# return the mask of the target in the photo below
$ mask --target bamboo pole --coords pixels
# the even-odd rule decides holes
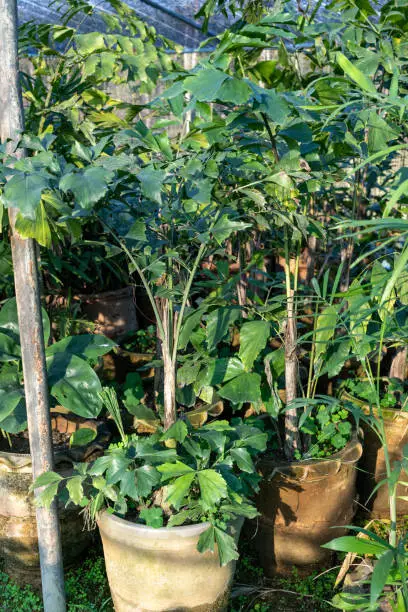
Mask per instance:
[[[53,469],[53,455],[44,341],[40,299],[39,280],[36,252],[36,244],[34,240],[21,238],[15,228],[17,210],[8,211],[12,233],[11,243],[14,269],[14,275],[20,334],[29,437],[34,479],[42,473]],[[9,139],[9,150],[13,150],[15,140],[24,127],[23,110],[19,80],[17,41],[17,15],[16,0],[0,0],[0,140],[3,142]],[[45,612],[62,612],[66,611],[61,545],[57,506],[55,500],[49,509],[37,506],[36,513],[44,608]]]

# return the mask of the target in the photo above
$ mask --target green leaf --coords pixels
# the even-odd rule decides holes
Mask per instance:
[[[26,238],[33,238],[42,246],[49,248],[52,246],[52,240],[51,231],[44,205],[42,200],[35,210],[35,220],[23,216],[20,212],[17,216],[15,226],[21,237]]]
[[[143,221],[135,221],[131,227],[126,235],[126,239],[134,240],[140,242],[147,242],[146,231],[146,223]]]
[[[336,55],[337,62],[340,67],[348,77],[356,83],[360,88],[369,93],[373,94],[377,94],[377,92],[374,83],[362,72],[348,60],[344,54],[338,51]]]
[[[211,313],[208,318],[206,330],[207,340],[207,344],[209,351],[212,351],[220,341],[224,339],[228,334],[230,328],[241,315],[241,308],[233,306],[232,308],[224,307],[220,308]]]
[[[70,173],[62,177],[59,184],[60,189],[65,193],[72,192],[77,203],[84,209],[91,209],[93,205],[99,201],[105,194],[108,188],[109,183],[113,177],[113,173],[108,171],[104,168],[96,166],[92,166],[85,169]]]
[[[167,496],[166,501],[170,504],[177,510],[182,506],[187,495],[190,489],[192,483],[195,478],[195,473],[193,470],[192,473],[188,473],[176,479],[172,484],[168,486],[168,492]]]
[[[197,550],[201,553],[208,551],[214,552],[215,544],[215,529],[213,525],[209,525],[211,526],[201,534],[198,541]]]
[[[394,561],[394,550],[388,550],[380,556],[374,566],[374,569],[371,577],[370,594],[370,604],[374,607],[378,599],[382,593],[385,585],[386,585],[390,571]]]
[[[323,309],[317,320],[316,324],[315,347],[315,364],[320,356],[326,353],[328,343],[333,336],[336,328],[337,318],[338,314],[336,305],[330,305]]]
[[[94,370],[82,359],[74,355],[57,353],[58,354],[47,357],[47,369],[51,395],[65,408],[78,415],[88,418],[96,418],[101,411],[102,405],[99,395],[102,390],[100,381]]]
[[[229,218],[228,215],[224,214],[217,221],[213,227],[211,232],[216,240],[220,246],[228,239],[233,232],[239,232],[251,227],[250,224],[239,221],[235,221]]]
[[[94,360],[101,356],[102,356],[111,351],[117,344],[101,334],[80,334],[82,335],[69,336],[53,344],[47,348],[46,353],[47,357],[59,353],[65,353],[78,356],[85,360],[90,359]]]
[[[55,483],[51,484],[44,489],[40,492],[36,492],[35,498],[35,502],[38,506],[43,507],[49,508],[55,497],[57,496],[59,483],[55,482]]]
[[[11,333],[9,335],[14,338],[17,343],[20,335],[19,328],[16,299],[17,298],[14,297],[7,300],[3,305],[0,311],[0,331],[8,330]],[[47,345],[50,334],[50,323],[49,318],[45,310],[42,307],[42,318],[45,344]]]
[[[71,477],[67,480],[66,487],[70,496],[70,497],[74,504],[78,505],[81,503],[83,496],[83,483],[84,477],[80,475]]]
[[[40,487],[49,485],[54,483],[58,483],[63,479],[61,475],[53,471],[48,471],[38,476],[30,488],[33,490]]]
[[[177,477],[181,475],[195,473],[193,469],[189,466],[179,461],[174,462],[176,463],[165,463],[157,467],[158,471],[162,474],[162,482],[166,482],[171,479]]]
[[[196,75],[190,76],[183,80],[185,89],[194,95],[198,101],[212,101],[216,99],[219,90],[221,86],[228,77],[228,75],[216,69],[201,69]]]
[[[214,531],[215,539],[217,544],[219,557],[221,566],[225,566],[230,562],[238,559],[239,555],[235,541],[233,537],[224,531],[217,527],[214,527]]]
[[[208,509],[213,509],[222,498],[227,497],[227,484],[223,477],[219,473],[212,469],[207,469],[198,472],[197,475],[200,488],[201,496],[204,506]]]
[[[261,378],[259,374],[255,373],[245,373],[230,381],[225,385],[219,389],[218,393],[222,397],[229,400],[234,404],[239,404],[244,402],[257,403],[261,400],[261,392],[260,388],[261,382]]]
[[[131,372],[127,374],[124,386],[123,385],[124,395],[124,402],[128,410],[133,414],[132,409],[138,407],[140,403],[143,399],[145,395],[142,378],[138,372]]]
[[[239,469],[245,472],[250,473],[254,473],[255,469],[251,456],[246,448],[233,448],[229,451],[231,456],[236,463]]]
[[[244,104],[248,101],[252,91],[250,87],[246,82],[236,78],[231,78],[229,77],[223,82],[216,95],[217,100],[226,103],[230,102],[236,105]]]
[[[184,421],[178,420],[165,432],[161,438],[161,440],[166,440],[173,439],[180,443],[184,441],[186,437],[188,432],[186,424]]]
[[[70,438],[70,446],[86,446],[96,438],[97,432],[93,429],[84,427],[79,429],[72,434]]]
[[[104,38],[102,34],[98,32],[92,32],[84,34],[79,34],[75,36],[75,42],[80,53],[85,55],[93,53],[102,50],[106,48]]]
[[[2,430],[11,434],[15,434],[25,430],[27,427],[27,417],[24,393],[22,388],[7,390],[0,389],[0,427]]]
[[[159,484],[161,477],[159,473],[155,467],[151,465],[146,464],[139,468],[134,471],[134,475],[136,480],[136,486],[138,494],[141,498],[145,498],[149,496],[153,488],[154,487]]]
[[[18,209],[23,216],[34,221],[36,220],[36,210],[40,203],[42,192],[49,188],[49,176],[40,173],[34,174],[19,173],[13,176],[5,185],[3,195],[5,207],[8,208],[12,207]]]
[[[355,536],[345,536],[337,538],[322,546],[325,548],[341,552],[353,552],[360,555],[380,555],[389,549],[385,545],[365,539],[359,538]]]
[[[162,203],[161,193],[163,184],[167,174],[165,170],[155,170],[152,166],[148,166],[140,171],[137,175],[137,179],[140,181],[143,195],[151,200],[160,204]]]
[[[241,360],[236,357],[232,357],[230,358],[225,358],[213,359],[206,367],[202,375],[200,375],[200,385],[205,386],[213,386],[230,380],[244,373],[245,370],[244,365]]]
[[[21,348],[19,344],[9,335],[0,331],[0,362],[7,362],[19,360],[21,357]]]
[[[248,371],[252,368],[254,362],[260,353],[265,347],[270,334],[270,323],[267,321],[251,321],[243,324],[240,331],[240,341],[239,356]]]
[[[158,507],[153,507],[151,508],[143,508],[140,512],[140,518],[145,521],[147,526],[155,528],[159,528],[163,527],[164,522],[163,515],[163,510]]]

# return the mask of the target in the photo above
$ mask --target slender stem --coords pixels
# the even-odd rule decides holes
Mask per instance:
[[[107,228],[109,232],[117,243],[118,243],[125,253],[133,265],[140,277],[147,294],[154,313],[159,330],[163,339],[166,335],[164,327],[161,316],[157,307],[155,299],[143,271],[123,241],[119,239],[107,223],[103,220],[99,219],[103,225]]]
[[[173,353],[172,358],[175,361],[177,354],[179,337],[184,316],[184,314],[191,288],[194,277],[196,273],[201,260],[204,256],[206,248],[206,244],[201,244],[200,246],[189,276],[187,282],[183,295],[182,301],[174,335]]]

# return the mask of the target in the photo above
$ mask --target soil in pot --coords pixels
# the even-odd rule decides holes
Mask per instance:
[[[0,447],[0,558],[2,558],[4,571],[16,582],[23,585],[30,584],[39,590],[41,584],[34,498],[29,489],[32,483],[32,466],[27,434],[11,437],[14,444],[11,451],[7,439],[2,439]],[[71,416],[54,415],[52,420],[60,426],[53,433],[55,447],[55,470],[63,475],[69,475],[74,461],[91,460],[102,454],[104,446],[111,437],[105,426],[101,424],[96,439],[85,447],[70,448],[68,443],[70,435],[69,431],[60,431],[60,428],[72,429]],[[59,512],[64,560],[64,566],[68,567],[75,563],[92,541],[93,533],[84,528],[84,520],[75,507],[66,508],[62,502],[59,507]],[[78,419],[73,418],[79,428]],[[89,426],[89,422],[83,421]]]
[[[386,477],[386,471],[383,447],[378,436],[365,422],[361,423],[364,434],[363,453],[360,463],[357,484],[361,503],[367,510],[371,518],[389,518],[388,485],[382,486],[371,496],[374,487]],[[387,408],[382,410],[384,421],[384,426],[391,466],[402,459],[404,446],[408,443],[408,412],[404,412]],[[408,514],[408,501],[397,498],[397,515],[400,517]],[[397,496],[408,496],[408,487],[400,484],[397,487]]]
[[[335,537],[343,535],[347,531],[341,527],[350,524],[355,511],[356,489],[356,465],[362,453],[362,446],[355,436],[343,450],[327,459],[311,460],[287,463],[265,458],[260,463],[260,471],[263,477],[257,503],[258,510],[261,514],[258,520],[253,521],[253,534],[260,561],[266,576],[290,573],[295,565],[301,575],[306,575],[323,566],[330,560],[331,552],[320,547]]]
[[[208,523],[169,528],[153,528],[131,522],[102,511],[98,519],[98,524],[103,544],[108,579],[116,612],[162,612],[166,611],[179,612],[223,612],[227,610],[230,589],[235,571],[235,561],[220,568],[218,554],[209,552],[201,553],[197,552],[197,545],[200,534],[208,528]],[[238,541],[242,523],[237,521],[231,528],[231,532]]]

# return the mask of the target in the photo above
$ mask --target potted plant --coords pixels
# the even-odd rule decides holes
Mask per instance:
[[[111,445],[104,455],[91,464],[78,464],[73,474],[66,478],[50,471],[38,478],[33,487],[42,487],[40,503],[49,504],[55,495],[68,492],[69,500],[85,510],[90,520],[96,520],[101,534],[109,582],[115,607],[118,612],[128,612],[132,610],[196,609],[212,611],[226,610],[237,556],[237,544],[244,516],[252,519],[258,513],[249,498],[257,491],[259,479],[252,459],[265,448],[267,436],[259,427],[247,424],[238,419],[234,422],[214,421],[194,430],[186,420],[178,420],[166,431],[160,429],[154,434],[143,436],[125,434],[115,393],[111,389],[105,392],[105,401],[116,421],[121,435],[121,442]]]
[[[34,500],[29,491],[32,480],[31,456],[28,441],[18,324],[15,298],[5,302],[0,311],[0,397],[1,401],[0,420],[0,554],[4,561],[7,572],[17,580],[38,586],[40,581],[39,560]],[[46,348],[50,394],[53,404],[51,417],[53,429],[55,463],[60,473],[69,474],[74,462],[80,460],[91,460],[100,454],[110,437],[110,433],[103,421],[97,419],[102,409],[102,402],[98,396],[101,386],[91,364],[114,346],[113,342],[103,336],[81,335],[67,338]],[[89,534],[83,531],[83,522],[77,514],[61,506],[61,525],[65,560],[68,565],[76,560],[90,541]],[[47,341],[50,333],[50,321],[43,310],[44,335]],[[73,536],[77,545],[71,545]]]
[[[363,449],[349,421],[348,406],[330,396],[317,394],[319,382],[324,379],[323,374],[336,375],[343,365],[343,356],[339,355],[335,335],[342,306],[333,301],[341,271],[337,273],[330,296],[326,294],[329,280],[329,272],[324,282],[325,289],[315,283],[315,295],[312,299],[314,314],[311,327],[298,340],[297,335],[299,317],[296,278],[292,281],[286,259],[286,318],[283,342],[284,356],[285,406],[281,412],[284,426],[276,424],[277,435],[275,444],[260,462],[260,469],[263,476],[257,503],[261,514],[256,540],[260,561],[267,575],[290,572],[295,565],[301,573],[309,573],[329,560],[331,552],[320,547],[332,537],[335,526],[339,535],[344,534],[355,512],[356,466]],[[308,347],[308,362],[303,361],[303,372],[299,364],[299,348],[302,343]],[[298,397],[303,386],[304,398]]]

